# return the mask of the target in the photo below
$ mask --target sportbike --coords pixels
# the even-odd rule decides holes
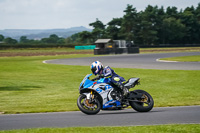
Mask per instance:
[[[134,87],[140,83],[138,78],[131,78],[123,84],[126,89],[126,93],[119,88],[113,84],[111,83],[109,78],[100,78],[100,77],[90,80],[90,76],[93,74],[89,74],[84,77],[79,87],[79,91],[80,95],[77,100],[77,105],[80,110],[84,113],[89,115],[96,114],[101,110],[116,109],[121,109],[126,108],[130,106],[135,110],[139,112],[146,112],[150,111],[153,107],[154,103],[152,96],[147,92],[143,90],[137,90],[129,91],[129,89]]]

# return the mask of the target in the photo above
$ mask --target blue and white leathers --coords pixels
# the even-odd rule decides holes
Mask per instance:
[[[120,101],[116,100],[113,100],[112,96],[111,98],[111,93],[114,89],[110,84],[109,86],[110,80],[110,78],[102,78],[96,81],[92,81],[88,78],[93,74],[89,74],[87,75],[86,75],[84,79],[82,81],[79,88],[80,93],[86,95],[88,100],[91,96],[92,96],[90,92],[87,90],[92,90],[98,93],[102,100],[102,109],[104,109],[112,107],[120,107],[121,105]]]
[[[124,78],[115,73],[113,69],[112,69],[108,66],[106,66],[103,70],[102,75],[105,77],[110,78],[110,80],[111,82],[119,87],[123,84],[121,83],[125,81],[125,79]],[[118,80],[118,81],[115,80],[116,76]]]

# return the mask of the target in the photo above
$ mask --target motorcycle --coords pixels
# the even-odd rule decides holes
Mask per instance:
[[[154,101],[151,95],[147,92],[143,90],[139,90],[129,91],[129,89],[135,87],[135,86],[140,84],[140,78],[131,78],[123,84],[126,89],[125,88],[126,91],[124,92],[119,88],[110,82],[110,78],[108,78],[98,77],[91,80],[90,81],[90,76],[92,76],[92,74],[87,74],[84,78],[80,84],[79,88],[79,92],[80,94],[77,100],[77,105],[80,110],[84,113],[89,115],[93,115],[98,113],[101,110],[107,110],[111,109],[113,110],[126,108],[130,106],[135,110],[139,112],[146,112],[150,111],[153,107],[154,105]]]

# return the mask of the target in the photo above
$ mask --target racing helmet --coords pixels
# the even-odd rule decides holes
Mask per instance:
[[[94,75],[95,75],[99,74],[102,69],[103,71],[103,64],[101,63],[102,62],[96,61],[92,63],[91,66],[91,70]]]

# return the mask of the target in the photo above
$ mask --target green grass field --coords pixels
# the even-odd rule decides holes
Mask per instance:
[[[87,66],[71,66],[63,65],[45,64],[41,62],[44,60],[65,58],[86,57],[94,55],[70,55],[48,56],[10,57],[0,57],[0,114],[7,114],[35,112],[75,111],[78,110],[76,104],[76,100],[79,94],[78,88],[82,79],[86,74],[91,73],[89,65]],[[165,70],[131,69],[114,68],[116,72],[127,79],[131,77],[141,77],[141,85],[135,88],[138,89],[143,89],[149,92],[153,97],[155,101],[155,106],[159,107],[166,106],[200,105],[200,93],[199,89],[200,83],[199,81],[200,77],[200,71]],[[179,133],[200,133],[200,128],[199,124],[186,124],[176,125],[168,125],[123,127],[81,127],[59,128],[46,128],[28,129],[20,130],[0,131],[0,133],[47,133],[77,132],[81,133],[90,132],[96,132],[100,133],[109,132],[122,133],[120,132],[128,133],[133,132],[137,133],[141,132],[156,133],[166,133],[170,132]],[[65,51],[67,50],[62,48],[60,49],[23,49],[4,50],[0,52],[9,52],[13,53],[20,52],[54,52]],[[148,52],[152,53],[154,49],[145,49],[144,53]],[[72,48],[66,51],[74,51]],[[182,48],[179,52],[183,52]],[[158,50],[162,52],[160,49],[155,49]],[[171,50],[175,52],[175,49]]]
[[[173,61],[186,62],[200,62],[200,55],[197,55],[193,56],[185,56],[177,57],[165,58],[160,59],[162,60]]]
[[[179,124],[175,125],[164,125],[146,126],[136,126],[118,127],[79,127],[61,128],[44,128],[32,129],[16,130],[4,131],[0,131],[0,133],[133,133],[131,132],[138,133],[143,133],[141,132],[148,133],[199,133],[200,131],[200,125],[198,124],[190,124],[192,125],[186,124],[177,125]]]
[[[62,58],[87,57],[93,55],[64,55],[60,56],[44,56],[22,57],[0,57],[0,113],[17,113],[40,112],[74,111],[78,110],[76,104],[76,100],[79,94],[78,88],[80,83],[82,79],[86,74],[91,73],[89,65],[87,66],[75,66],[65,65],[45,64],[41,62],[44,60]],[[141,77],[141,85],[135,88],[138,89],[143,89],[150,93],[153,97],[155,101],[155,106],[159,107],[168,106],[200,105],[200,93],[199,89],[200,83],[199,81],[200,77],[200,71],[167,70],[133,69],[115,68],[116,72],[127,79],[133,77]]]

